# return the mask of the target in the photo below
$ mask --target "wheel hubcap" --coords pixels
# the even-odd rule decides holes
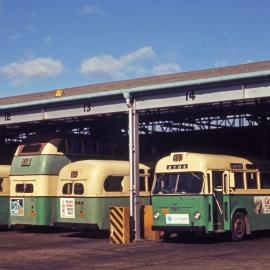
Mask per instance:
[[[243,220],[239,219],[236,219],[234,225],[234,230],[236,233],[236,234],[240,236],[241,235],[244,233],[244,224]]]

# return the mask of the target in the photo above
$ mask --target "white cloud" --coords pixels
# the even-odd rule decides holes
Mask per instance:
[[[119,58],[115,58],[112,56],[107,54],[99,56],[92,57],[83,61],[79,70],[81,74],[88,75],[108,76],[116,78],[120,78],[125,74],[132,71],[134,72],[136,70],[136,66],[141,63],[143,65],[144,60],[152,59],[156,57],[156,53],[154,51],[151,46],[146,46],[130,53],[122,56]]]
[[[36,58],[31,60],[14,63],[9,64],[0,68],[0,73],[7,77],[11,79],[14,85],[18,85],[32,79],[38,79],[44,77],[48,77],[55,76],[59,74],[63,71],[64,67],[61,61],[50,58]]]
[[[107,13],[106,11],[101,8],[97,6],[86,6],[82,7],[79,11],[79,13],[80,13],[84,15],[106,15]]]
[[[179,64],[175,63],[162,63],[164,64],[159,64],[153,67],[152,72],[155,75],[160,75],[167,74],[176,73],[181,71],[181,68]]]
[[[106,54],[92,57],[83,61],[79,70],[81,74],[90,76],[95,77],[101,77],[104,79],[116,79],[114,80],[125,79],[135,77],[166,74],[180,72],[181,70],[180,66],[176,63],[158,63],[158,57],[156,53],[151,46],[146,46],[134,51],[129,53],[118,58],[113,57],[112,55]]]

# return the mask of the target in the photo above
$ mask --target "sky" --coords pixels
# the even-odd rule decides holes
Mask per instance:
[[[109,0],[45,0],[0,0],[0,97],[19,95],[83,85],[130,79],[149,76],[204,69],[261,61],[270,60],[270,1],[266,0]]]

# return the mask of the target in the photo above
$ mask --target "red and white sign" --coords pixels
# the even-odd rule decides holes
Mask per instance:
[[[75,199],[73,198],[60,198],[60,214],[61,218],[75,218]]]

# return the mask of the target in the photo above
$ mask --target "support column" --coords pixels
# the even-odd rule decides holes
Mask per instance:
[[[133,166],[134,170],[133,169],[134,177],[134,182],[135,186],[134,188],[135,192],[134,197],[135,195],[134,202],[134,207],[135,227],[135,240],[140,240],[141,238],[141,217],[140,213],[141,209],[141,204],[139,196],[140,187],[139,178],[139,115],[137,111],[136,110],[136,102],[134,99],[133,106],[133,133],[134,141],[133,158],[133,162],[134,162]]]
[[[129,151],[130,173],[130,208],[131,236],[136,240],[141,239],[140,218],[139,192],[139,141],[138,122],[139,124],[138,114],[136,111],[135,104],[134,100],[131,100],[131,98],[126,98],[126,102],[128,107],[129,125]]]

